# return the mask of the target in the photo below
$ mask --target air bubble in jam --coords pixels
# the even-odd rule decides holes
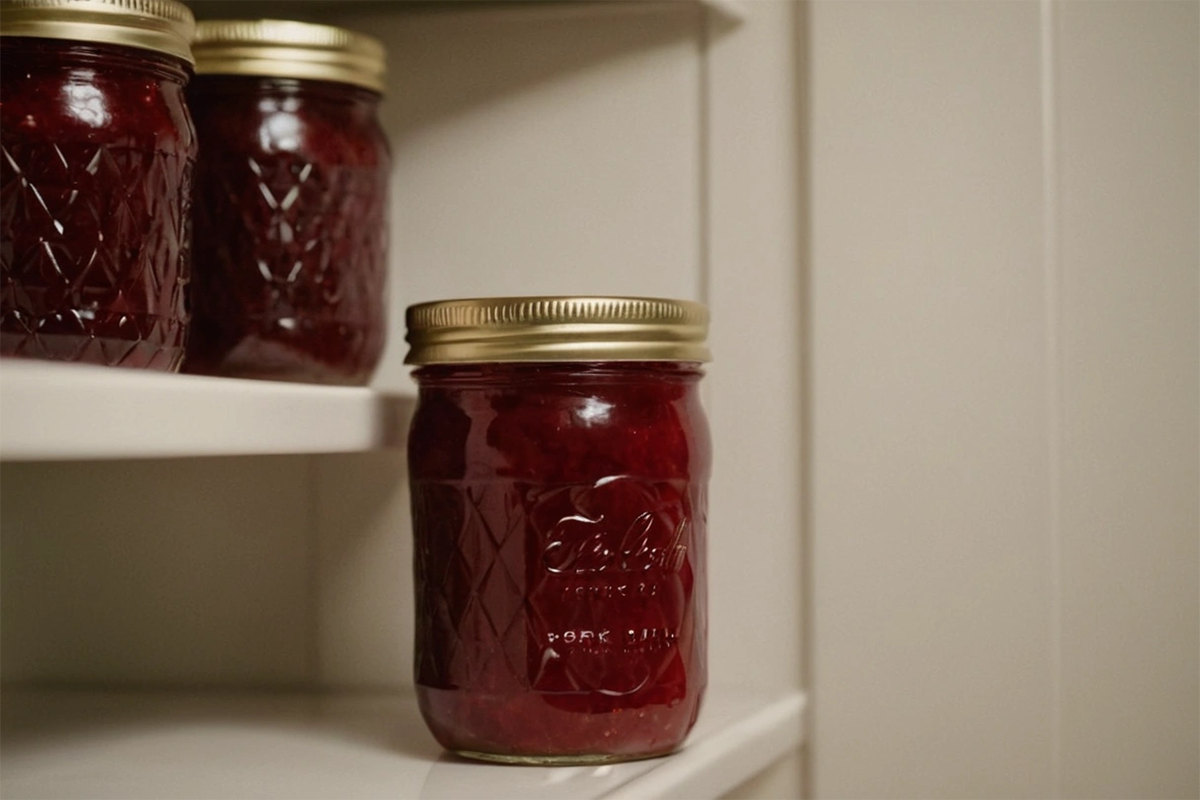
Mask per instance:
[[[705,525],[710,443],[698,396],[699,365],[658,362],[599,363],[428,366],[416,371],[421,393],[408,444],[416,545],[417,605],[416,683],[421,709],[433,733],[445,747],[479,757],[561,764],[656,756],[677,749],[694,723],[706,682]]]

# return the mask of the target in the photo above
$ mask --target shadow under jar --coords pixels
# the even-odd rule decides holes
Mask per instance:
[[[195,278],[192,290],[194,320],[184,370],[193,373],[346,385],[366,384],[379,362],[385,339],[386,218],[390,160],[387,142],[377,119],[385,57],[382,45],[372,38],[338,28],[285,21],[201,21],[194,44],[198,75],[188,90],[201,144],[195,195]]]
[[[706,683],[706,508],[712,446],[698,391],[706,349],[707,310],[695,303],[653,299],[574,297],[444,301],[408,309],[409,363],[415,364],[419,395],[408,446],[414,537],[416,604],[415,681],[420,710],[440,744],[467,757],[511,763],[582,764],[653,757],[677,750],[696,720]]]
[[[190,39],[194,25],[190,10],[174,0],[10,0],[0,3],[0,279],[0,351],[3,355],[170,371],[180,368],[188,324],[184,289],[190,274],[190,200],[196,140],[183,89],[191,75]]]

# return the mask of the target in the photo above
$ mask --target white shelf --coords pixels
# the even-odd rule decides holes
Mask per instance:
[[[499,8],[529,6],[528,0],[252,0],[247,4],[246,0],[187,0],[199,20],[226,17],[282,16],[292,18],[309,18],[316,14],[362,10],[392,10],[397,11],[428,10],[438,8],[469,11],[481,8]],[[691,0],[733,22],[745,20],[746,12],[742,0]],[[672,1],[668,0],[600,0],[601,4],[612,8],[613,13]],[[563,5],[596,5],[597,0],[553,0]]]
[[[594,767],[518,767],[472,763],[443,752],[424,729],[411,693],[338,695],[7,691],[4,695],[0,729],[0,794],[6,797],[121,798],[422,798],[604,798],[716,797],[751,777],[802,742],[804,698],[800,692],[710,691],[698,723],[683,750],[667,758]]]
[[[300,453],[354,452],[400,445],[413,400],[400,395],[386,395],[364,388],[334,387],[143,372],[132,370],[5,359],[0,366],[0,457],[4,460],[62,460]]]

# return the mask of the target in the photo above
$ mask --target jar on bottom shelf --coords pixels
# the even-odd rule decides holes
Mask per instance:
[[[416,689],[423,717],[441,745],[470,757],[506,762],[568,764],[625,760],[667,754],[680,746],[696,720],[706,682],[706,500],[711,458],[708,428],[698,394],[707,318],[704,308],[693,303],[619,298],[520,298],[427,304],[409,309],[410,363],[418,364],[419,399],[409,438],[416,572]]]

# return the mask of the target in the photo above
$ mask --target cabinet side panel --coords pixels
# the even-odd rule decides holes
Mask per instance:
[[[1069,797],[1196,797],[1200,792],[1200,459],[1200,221],[1200,6],[1193,2],[1056,3],[1061,191],[1063,422],[1062,636],[1063,794]]]
[[[801,588],[801,429],[802,275],[799,80],[796,64],[798,4],[767,0],[746,4],[746,20],[725,34],[714,23],[708,46],[709,226],[713,364],[708,379],[715,458],[710,507],[711,655],[713,682],[792,687],[800,682]]]
[[[1042,145],[1039,6],[1035,3],[947,2],[814,2],[811,7],[812,342],[813,354],[813,794],[822,797],[1048,797],[1053,791],[1053,571],[1049,439],[1046,286],[1043,258]]]

